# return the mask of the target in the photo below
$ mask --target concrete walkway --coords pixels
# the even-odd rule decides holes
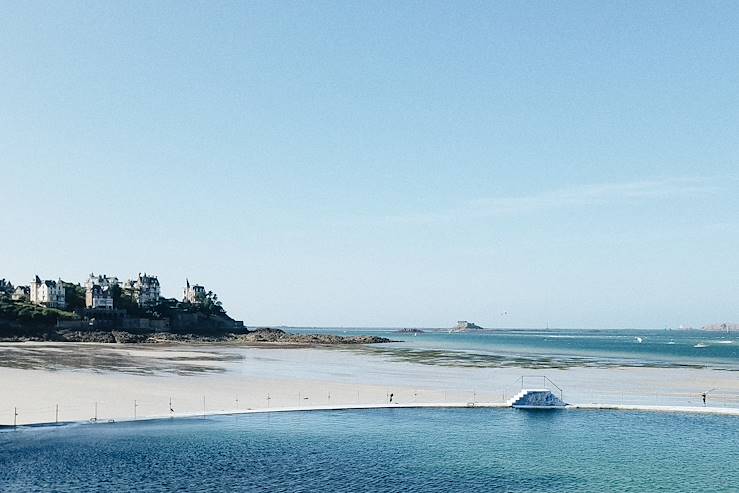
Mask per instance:
[[[130,419],[114,421],[101,419],[96,423],[107,423],[161,420],[175,418],[205,418],[213,416],[236,416],[241,415],[290,412],[364,410],[377,409],[462,408],[511,408],[510,403],[500,402],[454,402],[450,403],[392,403],[333,405],[247,409],[239,409],[184,413],[176,413],[171,415],[147,416],[136,420]],[[639,405],[604,404],[570,404],[563,410],[604,410],[681,413],[708,414],[730,416],[739,416],[739,408],[699,407],[677,406]],[[19,425],[18,428],[23,428],[75,424],[91,424],[91,421],[69,421],[57,423],[40,423]],[[12,426],[2,425],[0,429],[12,429]]]
[[[568,406],[568,409],[593,410],[611,410],[634,411],[657,412],[680,413],[692,413],[722,415],[739,416],[739,408],[733,408],[710,407],[694,406],[671,406],[649,405],[615,404],[574,404]]]

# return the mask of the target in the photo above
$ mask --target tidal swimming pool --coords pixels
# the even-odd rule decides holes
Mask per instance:
[[[396,409],[294,412],[124,423],[21,429],[0,432],[0,491],[241,491],[348,491],[355,492],[504,491],[508,492],[623,491],[739,491],[739,417],[684,414],[573,410],[539,411],[479,409]]]

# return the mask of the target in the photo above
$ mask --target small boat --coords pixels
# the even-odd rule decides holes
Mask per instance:
[[[699,343],[694,345],[693,347],[696,348],[703,348],[708,347],[708,345],[701,342]]]
[[[643,341],[643,339],[642,338],[637,336],[638,337],[635,337],[636,342],[638,343],[642,343]]]

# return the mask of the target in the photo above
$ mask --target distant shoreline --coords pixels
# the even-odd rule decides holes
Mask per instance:
[[[650,332],[692,332],[715,333],[725,333],[734,334],[739,333],[739,328],[727,330],[703,327],[665,328],[653,328],[633,327],[619,328],[559,327],[484,327],[476,329],[459,330],[448,327],[418,327],[398,326],[394,327],[368,326],[305,326],[275,325],[274,327],[286,330],[310,330],[333,331],[380,331],[400,333],[408,333],[420,331],[430,333],[448,332],[457,333],[480,333],[510,331],[576,331],[605,332],[624,331],[637,332],[641,331]]]

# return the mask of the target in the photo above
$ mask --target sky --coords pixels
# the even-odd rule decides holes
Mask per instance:
[[[230,315],[251,325],[447,327],[464,318],[488,327],[659,328],[739,320],[739,14],[734,2],[677,3],[671,2],[221,2],[28,2],[0,2],[0,276],[26,285],[33,276],[82,282],[91,271],[126,278],[141,272],[159,275],[164,295],[179,298],[186,278],[218,293]]]

